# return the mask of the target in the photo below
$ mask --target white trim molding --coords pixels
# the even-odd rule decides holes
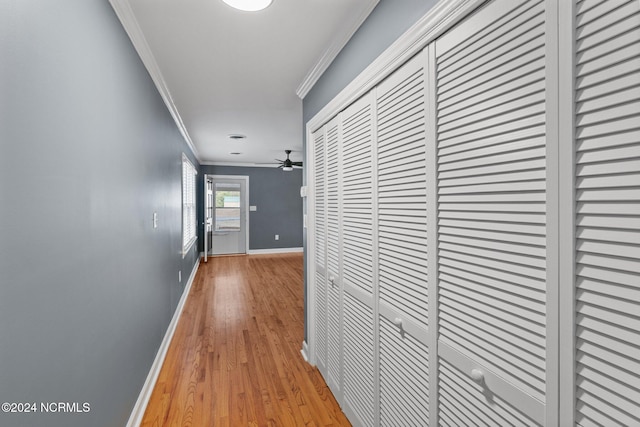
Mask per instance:
[[[342,110],[366,93],[409,59],[478,7],[488,0],[441,0],[428,12],[402,35],[334,98],[307,123],[307,141],[310,141],[309,135]]]
[[[209,161],[200,162],[200,166],[216,166],[239,167],[244,167],[267,168],[272,168],[276,169],[278,167],[278,163],[268,164],[245,163],[239,162],[229,162]]]
[[[128,0],[109,0],[110,3],[148,72],[183,137],[196,159],[200,162],[200,156],[192,140],[180,115],[156,60],[146,39],[133,10]]]
[[[303,341],[302,343],[301,354],[304,360],[308,363],[309,361],[309,351],[308,346],[306,341]]]
[[[294,247],[292,248],[275,248],[261,249],[247,250],[247,254],[251,255],[266,254],[293,253],[303,253],[303,247]]]
[[[167,330],[152,365],[150,370],[127,423],[125,427],[136,427],[140,426],[149,401],[165,359],[171,342],[174,335],[181,315],[200,264],[200,259],[199,257],[194,266]]]
[[[296,94],[301,100],[305,97],[326,70],[351,38],[377,5],[380,0],[370,0],[366,8],[349,29],[343,33],[337,34],[331,44],[316,63],[309,71],[299,86],[296,90]]]

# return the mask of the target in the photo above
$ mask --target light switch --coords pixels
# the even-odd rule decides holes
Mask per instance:
[[[250,211],[257,211],[257,206],[251,205],[249,208]]]
[[[157,229],[158,225],[158,221],[157,214],[155,211],[153,214],[153,228],[156,229]]]

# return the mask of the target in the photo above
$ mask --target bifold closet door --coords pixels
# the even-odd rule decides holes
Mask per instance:
[[[380,426],[425,426],[429,425],[428,334],[427,292],[428,288],[427,253],[426,194],[426,164],[425,131],[426,122],[425,77],[426,53],[420,53],[390,76],[376,88],[377,120],[377,157],[379,310]]]
[[[576,46],[575,83],[576,142],[575,151],[575,250],[575,330],[576,334],[575,361],[575,421],[577,425],[640,426],[640,246],[640,2],[630,0],[584,1],[575,3]]]
[[[342,158],[341,184],[342,188],[342,278],[343,286],[344,352],[343,407],[353,425],[372,426],[375,422],[376,404],[375,400],[374,335],[374,311],[373,226],[372,143],[372,104],[370,95],[365,95],[340,114]]]
[[[343,341],[342,281],[341,272],[342,263],[341,240],[341,173],[342,161],[340,152],[339,131],[339,125],[338,116],[325,125],[326,149],[325,153],[326,165],[326,181],[327,255],[327,355],[327,375],[325,379],[336,397],[340,402],[342,394],[342,382],[343,368],[342,363]]]
[[[314,241],[315,285],[314,289],[315,295],[315,335],[316,339],[315,352],[316,363],[321,373],[326,376],[327,372],[327,292],[326,239],[326,192],[325,185],[326,181],[325,150],[325,126],[312,134],[313,144],[314,182],[313,186],[314,192]]]
[[[441,425],[540,425],[545,423],[546,373],[546,150],[545,103],[545,0],[495,0],[478,10],[437,40],[435,45],[437,108],[438,294],[439,417]]]

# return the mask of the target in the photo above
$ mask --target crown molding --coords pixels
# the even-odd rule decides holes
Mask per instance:
[[[278,163],[268,164],[259,164],[244,162],[233,162],[211,161],[200,162],[200,166],[221,166],[244,167],[251,167],[272,168],[276,168]]]
[[[307,122],[307,141],[310,141],[309,136],[342,110],[374,87],[401,65],[474,10],[488,0],[441,0],[401,36],[338,94],[321,110]]]
[[[296,90],[296,94],[301,100],[305,97],[326,70],[369,15],[378,4],[380,0],[370,0],[366,8],[346,32],[336,35],[328,49],[323,54],[313,67],[309,71],[299,86]]]
[[[153,54],[130,4],[128,0],[108,0],[111,5],[148,72],[185,141],[198,161],[200,161],[199,153],[192,140],[174,102],[169,89]]]

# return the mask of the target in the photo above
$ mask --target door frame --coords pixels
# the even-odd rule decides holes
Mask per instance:
[[[249,199],[249,176],[245,175],[227,175],[205,174],[205,186],[204,190],[206,198],[206,178],[210,178],[214,180],[219,179],[223,180],[227,179],[240,180],[245,180],[245,190],[243,200],[245,207],[245,224],[244,224],[246,232],[245,235],[245,254],[249,253],[249,243],[250,223],[249,216],[250,218]],[[214,201],[215,199],[215,188],[214,191]]]

